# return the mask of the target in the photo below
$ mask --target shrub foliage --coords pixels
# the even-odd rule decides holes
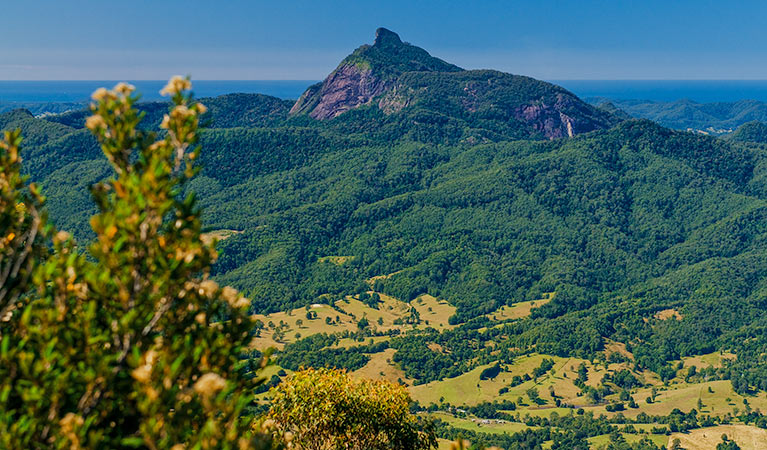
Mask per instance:
[[[273,389],[273,398],[269,417],[275,427],[283,433],[292,435],[291,444],[306,450],[335,449],[353,449],[360,450],[391,449],[416,450],[436,447],[436,438],[433,431],[421,424],[409,411],[410,397],[403,387],[384,380],[362,380],[353,378],[347,371],[332,369],[308,369],[296,373]]]

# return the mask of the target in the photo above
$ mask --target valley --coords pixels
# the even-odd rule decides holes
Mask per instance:
[[[290,353],[290,344],[298,339],[297,332],[303,338],[322,333],[337,337],[337,341],[317,350],[361,347],[368,346],[367,361],[352,373],[366,378],[382,378],[405,385],[413,398],[423,410],[418,413],[441,421],[454,429],[499,436],[542,428],[537,420],[558,416],[586,415],[615,424],[625,442],[637,442],[646,437],[660,447],[671,446],[674,439],[681,439],[687,449],[708,448],[714,436],[717,444],[723,433],[738,441],[743,449],[758,449],[761,439],[749,437],[760,428],[739,425],[709,425],[680,434],[678,425],[667,421],[676,414],[695,410],[700,417],[723,418],[728,424],[745,411],[767,411],[767,398],[763,395],[739,394],[734,391],[730,382],[705,376],[690,375],[692,366],[695,371],[720,369],[734,359],[736,355],[716,352],[669,361],[676,371],[664,379],[653,371],[636,369],[633,355],[617,342],[605,342],[604,358],[593,360],[535,353],[524,353],[514,357],[491,376],[484,375],[498,363],[479,364],[461,375],[422,384],[406,375],[394,360],[395,349],[380,345],[398,337],[415,334],[427,327],[440,329],[452,327],[447,320],[453,311],[446,303],[425,294],[408,304],[383,294],[367,291],[362,298],[379,295],[379,301],[372,307],[351,296],[331,306],[318,304],[284,313],[256,316],[266,324],[255,341],[258,349],[276,348]],[[547,303],[554,294],[549,292],[544,298],[503,307],[487,316],[492,320],[486,327],[497,327],[509,322],[529,320],[530,311]],[[278,373],[288,376],[292,371],[281,367],[279,352],[274,363],[264,375],[270,378]],[[583,393],[586,386],[593,388],[608,387],[611,392],[597,400]],[[594,449],[612,442],[610,434],[592,436],[588,440]],[[630,374],[637,382],[627,389],[614,379]],[[471,408],[495,403],[504,405],[497,409],[471,410]],[[410,309],[418,309],[419,319],[404,323],[412,317]],[[370,323],[365,328],[357,325],[363,318]],[[444,348],[434,345],[429,349],[444,353]],[[580,372],[586,381],[579,386],[577,382]],[[676,320],[669,313],[661,320]],[[545,360],[551,361],[550,369],[546,370]],[[266,393],[262,401],[269,401]]]

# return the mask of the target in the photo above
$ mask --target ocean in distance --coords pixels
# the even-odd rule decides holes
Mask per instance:
[[[659,101],[672,101],[682,99],[689,99],[700,103],[734,101],[748,99],[758,100],[767,102],[767,80],[550,80],[554,83],[561,85],[582,98],[603,97],[614,99],[629,99]],[[27,103],[72,102],[85,102],[97,87],[112,87],[115,81],[0,81],[0,102]],[[308,86],[316,82],[315,80],[268,80],[234,81],[195,80],[194,84],[196,97],[208,97],[231,93],[261,93],[285,99],[297,99]],[[142,94],[144,100],[161,100],[159,93],[165,81],[138,81],[133,83]]]
[[[700,103],[721,102],[730,102],[742,100],[755,100],[767,102],[767,80],[551,80],[551,82],[564,87],[582,98],[599,97],[621,100],[645,100],[665,102],[687,99]]]
[[[28,103],[79,102],[87,101],[93,91],[100,87],[106,87],[110,88],[115,85],[117,81],[100,81],[0,81],[0,102]],[[235,81],[193,80],[195,96],[199,98],[206,97],[212,97],[232,93],[260,93],[286,99],[297,99],[308,86],[316,82],[311,80],[267,80]],[[131,83],[135,85],[143,100],[159,100],[163,98],[159,93],[167,81],[136,81]]]

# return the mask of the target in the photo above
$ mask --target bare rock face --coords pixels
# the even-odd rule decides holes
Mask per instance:
[[[423,49],[402,42],[397,34],[384,28],[378,28],[373,45],[363,45],[346,58],[323,82],[310,87],[295,104],[289,114],[307,114],[311,117],[320,120],[330,119],[350,110],[369,103],[375,97],[382,95],[394,85],[398,76],[405,72],[414,71],[459,71],[463,69],[431,56]]]
[[[590,115],[590,111],[571,97],[559,94],[555,103],[548,104],[541,102],[532,103],[520,107],[514,111],[514,117],[528,125],[548,139],[554,139],[564,137],[572,137],[577,134],[593,131],[601,127],[593,121],[584,119]]]
[[[321,120],[336,117],[344,112],[369,102],[375,97],[383,93],[387,84],[375,76],[370,68],[360,64],[346,64],[335,70],[323,84],[319,92],[319,102],[309,115],[313,118]]]

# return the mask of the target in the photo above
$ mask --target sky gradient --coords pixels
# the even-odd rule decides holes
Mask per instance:
[[[490,68],[547,79],[767,79],[767,28],[767,1],[652,0],[638,1],[611,0],[547,1],[420,1],[416,0],[348,1],[167,0],[108,1],[78,0],[13,0],[3,3],[3,20],[0,29],[0,80],[157,80],[176,74],[190,74],[196,79],[222,80],[297,79],[321,79],[358,45],[372,42],[376,27],[384,26],[400,34],[402,39],[424,48],[436,56],[466,68]]]

